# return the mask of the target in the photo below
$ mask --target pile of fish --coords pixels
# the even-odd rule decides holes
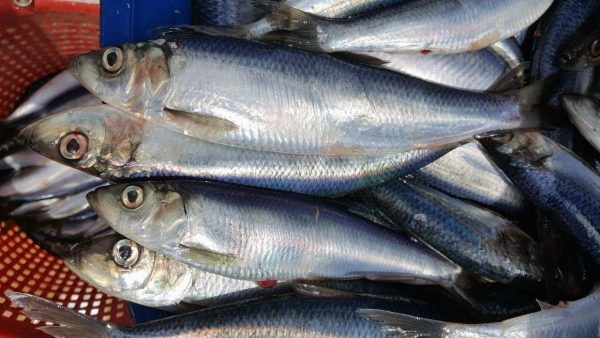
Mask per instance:
[[[57,323],[39,329],[56,337],[204,336],[503,337],[597,337],[600,331],[600,287],[595,287],[600,266],[600,73],[600,33],[597,20],[600,1],[558,0],[297,0],[247,2],[210,0],[201,2],[203,24],[160,28],[155,40],[110,47],[75,57],[69,65],[70,74],[62,74],[41,87],[2,125],[0,205],[5,216],[24,224],[35,241],[61,255],[69,268],[86,281],[110,295],[177,314],[164,319],[128,327],[105,323],[32,295],[7,291],[7,295],[30,319]],[[81,93],[75,98],[66,94],[74,89]]]

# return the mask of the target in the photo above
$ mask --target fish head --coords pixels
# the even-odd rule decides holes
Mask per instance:
[[[480,143],[493,158],[496,163],[503,169],[514,167],[524,169],[534,169],[543,166],[548,158],[552,157],[555,151],[556,144],[539,132],[508,132],[478,139]]]
[[[136,300],[145,304],[152,304],[156,306],[164,306],[176,303],[183,297],[193,281],[193,271],[189,266],[172,260],[154,251],[148,249],[118,234],[113,234],[76,244],[64,259],[65,264],[74,272],[84,280],[104,291],[113,295]]]
[[[142,244],[151,248],[161,247],[170,243],[177,243],[187,222],[184,200],[179,192],[169,189],[169,184],[154,182],[134,182],[130,183],[113,185],[99,188],[88,194],[88,200],[93,209],[118,232]]]
[[[562,53],[558,60],[560,67],[567,69],[579,70],[584,68],[593,67],[600,64],[600,28],[597,28],[592,31],[585,32],[574,39],[565,52]]]
[[[106,171],[117,170],[127,164],[134,154],[140,141],[144,123],[143,119],[124,113],[116,108],[106,105],[96,105],[98,106],[79,107],[41,119],[23,129],[19,135],[29,148],[53,160],[97,176],[102,176]]]
[[[168,78],[168,70],[165,57],[164,43],[148,42],[150,43],[127,44],[120,46],[110,47],[80,55],[71,60],[69,64],[69,70],[73,75],[84,87],[107,103],[125,110],[139,112],[150,102],[154,102],[155,96],[159,93],[162,86]]]
[[[118,234],[113,234],[79,243],[72,247],[70,253],[64,260],[66,265],[81,278],[102,289],[112,292],[119,292],[144,288],[152,275],[155,267],[156,253],[146,249],[138,244]]]

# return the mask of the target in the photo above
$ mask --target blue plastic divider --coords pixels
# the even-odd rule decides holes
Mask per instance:
[[[103,47],[147,40],[154,38],[152,31],[159,27],[172,25],[191,24],[191,14],[192,0],[100,0],[100,45]]]

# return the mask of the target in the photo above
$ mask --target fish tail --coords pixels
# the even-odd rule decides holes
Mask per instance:
[[[415,316],[397,313],[383,310],[373,309],[356,309],[357,314],[373,322],[386,332],[393,333],[392,336],[407,337],[440,337],[444,336],[445,330],[449,323]]]
[[[289,45],[307,50],[322,51],[322,48],[319,43],[317,29],[319,22],[326,20],[286,5],[279,5],[272,10],[263,20],[268,21],[271,30],[261,35],[259,39],[263,41]]]
[[[54,337],[107,337],[115,327],[92,317],[75,312],[46,299],[23,293],[7,291],[5,295],[16,305],[24,309],[21,311],[32,320],[52,322],[61,326],[45,326],[38,329]]]
[[[549,90],[554,84],[557,78],[553,76],[517,90],[510,92],[517,99],[521,118],[518,128],[522,129],[544,127],[554,127],[562,125],[566,122],[565,116],[561,112],[551,108],[545,104],[548,100],[549,94]]]
[[[481,313],[486,313],[486,309],[473,297],[474,291],[477,287],[477,283],[475,279],[472,275],[467,272],[463,271],[456,278],[450,285],[445,286],[446,290],[455,298],[462,303],[467,306],[466,308],[470,311],[472,315],[477,316]]]

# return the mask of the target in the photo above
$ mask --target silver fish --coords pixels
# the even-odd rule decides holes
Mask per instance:
[[[19,206],[10,212],[9,215],[13,216],[32,217],[39,221],[67,218],[87,210],[91,210],[86,198],[86,194],[90,191],[85,189],[84,191],[62,197],[43,199],[24,203]]]
[[[218,307],[129,327],[112,324],[80,314],[42,298],[17,292],[7,291],[6,296],[17,306],[23,308],[22,312],[33,320],[57,323],[61,326],[43,326],[38,329],[55,337],[163,337],[288,337],[368,337],[379,338],[391,336],[382,331],[373,323],[361,317],[356,313],[357,309],[370,308],[424,315],[428,315],[417,306],[383,299],[363,298],[325,301],[320,300],[288,298]]]
[[[415,178],[422,181],[431,186],[454,196],[470,200],[487,206],[495,210],[511,215],[515,215],[523,211],[527,204],[526,199],[520,190],[516,187],[487,155],[478,143],[470,143],[453,150],[439,159],[411,174]]]
[[[381,67],[396,71],[431,82],[460,89],[485,91],[491,87],[509,71],[506,63],[496,55],[487,49],[483,49],[476,52],[469,52],[443,55],[429,54],[431,55],[372,52],[363,54],[382,61]]]
[[[489,48],[506,62],[511,69],[514,69],[520,66],[524,63],[524,58],[521,50],[517,40],[513,37],[507,39],[499,41],[489,46]]]
[[[0,170],[18,170],[22,168],[41,166],[48,164],[51,160],[41,155],[26,148],[21,149],[0,159]]]
[[[532,110],[541,87],[528,88],[518,93],[503,95],[459,90],[437,85],[401,74],[345,61],[320,53],[311,53],[288,47],[225,37],[197,36],[163,39],[152,42],[110,48],[82,55],[72,61],[70,68],[83,85],[108,103],[193,136],[216,143],[244,148],[296,154],[345,155],[371,155],[437,147],[471,138],[475,134],[495,130],[537,126],[540,122],[538,113]],[[108,59],[116,63],[108,65]]]
[[[414,0],[387,7],[381,10],[347,19],[332,20],[317,17],[287,6],[279,6],[266,17],[267,24],[262,20],[257,26],[241,27],[238,32],[228,32],[240,36],[264,38],[265,36],[272,40],[279,40],[306,48],[312,48],[330,52],[344,51],[357,53],[378,51],[395,52],[416,52],[445,54],[479,50],[497,42],[513,36],[536,21],[550,6],[554,0],[535,1],[517,0],[496,1],[492,0],[467,0],[457,1],[435,0]],[[269,32],[286,31],[269,35]],[[446,27],[442,31],[437,27]]]
[[[206,272],[175,260],[144,247],[130,240],[115,234],[80,243],[71,249],[71,254],[64,259],[65,264],[81,278],[107,294],[130,301],[152,307],[162,307],[184,303],[190,303],[204,306],[217,305],[223,300],[243,299],[243,296],[257,296],[270,291],[258,287],[255,282],[229,278]]]
[[[482,138],[480,142],[498,165],[532,202],[548,216],[562,226],[563,230],[569,233],[577,242],[581,249],[585,250],[597,268],[600,264],[600,204],[596,202],[600,199],[600,176],[585,164],[575,155],[565,148],[538,132],[521,132],[494,137]]]
[[[539,282],[543,277],[539,260],[539,251],[537,245],[532,239],[509,220],[484,208],[453,198],[424,185],[409,181],[400,180],[391,182],[368,191],[364,193],[365,198],[379,207],[396,225],[393,229],[409,232],[467,270],[481,277],[497,282],[509,283],[517,280]]]
[[[166,182],[139,182],[134,185],[122,184],[100,188],[88,195],[90,204],[116,231],[146,247],[206,271],[230,277],[249,280],[342,279],[402,280],[414,283],[435,284],[452,287],[462,273],[459,267],[428,248],[385,228],[324,202],[303,196],[204,182],[170,181]]]
[[[51,161],[44,166],[30,167],[19,170],[10,180],[0,183],[0,197],[10,200],[17,201],[32,201],[46,198],[59,197],[84,190],[98,185],[104,181],[102,179],[86,174],[56,162]]]
[[[4,121],[11,121],[19,119],[42,110],[46,109],[51,101],[68,92],[80,86],[77,80],[66,70],[61,72],[41,87],[25,101],[11,114]]]
[[[593,98],[581,95],[571,94],[566,94],[561,97],[562,103],[569,115],[570,119],[584,137],[596,150],[600,151],[600,105]]]
[[[557,306],[541,303],[542,309],[541,311],[517,317],[501,322],[481,324],[465,324],[445,322],[385,311],[366,309],[357,311],[363,316],[372,320],[382,326],[382,330],[396,332],[402,332],[402,337],[439,337],[443,338],[492,337],[528,337],[535,338],[558,337],[597,337],[600,331],[600,288],[597,287],[590,295],[578,300],[561,303]]]
[[[392,178],[418,169],[443,155],[445,150],[432,151],[422,150],[393,155],[375,156],[326,156],[294,155],[260,151],[254,151],[207,142],[187,136],[106,105],[102,105],[51,116],[24,129],[20,135],[31,148],[52,159],[94,175],[113,181],[121,181],[144,177],[176,177],[199,178],[223,181],[231,183],[324,196],[337,196],[382,183]]]
[[[327,18],[346,18],[354,16],[400,3],[407,2],[407,0],[325,0],[285,0],[282,4],[295,8],[304,12]]]

